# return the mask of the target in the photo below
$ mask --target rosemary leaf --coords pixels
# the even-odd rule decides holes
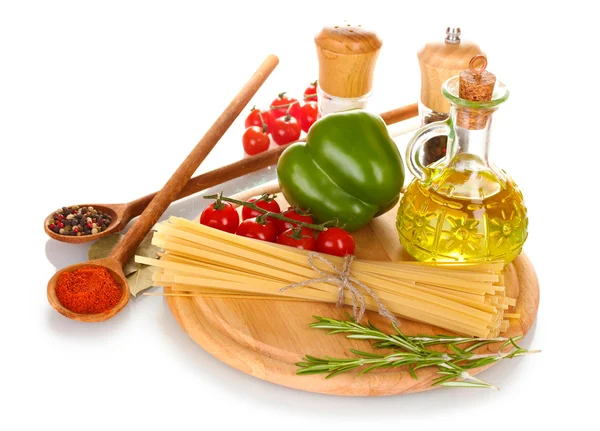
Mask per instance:
[[[464,381],[446,381],[441,383],[440,382],[440,386],[449,387],[454,387],[475,388],[495,388],[493,385],[485,383],[472,382]]]
[[[409,365],[408,366],[408,370],[411,375],[412,376],[414,380],[418,380],[418,377],[415,371],[414,366],[415,365],[411,364]]]
[[[359,356],[374,358],[382,358],[385,356],[377,354],[368,352],[361,351],[353,349],[349,349],[350,352]]]
[[[432,382],[432,386],[439,385],[443,384],[444,383],[456,377],[452,374],[448,376],[442,376],[433,380]]]
[[[356,366],[348,366],[340,368],[339,369],[329,374],[324,378],[329,379],[339,374],[343,373],[352,369],[356,368]]]
[[[359,373],[359,375],[361,375],[371,371],[377,368],[385,367],[387,366],[388,367],[392,365],[391,363],[387,364],[377,363],[379,364],[374,364],[361,370]]]

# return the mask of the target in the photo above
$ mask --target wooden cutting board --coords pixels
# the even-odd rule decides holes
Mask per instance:
[[[350,357],[349,348],[373,351],[368,342],[347,339],[342,335],[327,335],[326,331],[309,328],[308,324],[313,321],[313,315],[345,319],[344,310],[332,304],[321,304],[308,302],[187,297],[166,297],[170,308],[179,323],[195,342],[221,361],[245,373],[270,382],[297,389],[320,393],[355,396],[376,396],[408,393],[432,389],[431,382],[436,376],[434,367],[416,371],[419,379],[415,381],[403,368],[377,371],[359,376],[354,371],[325,380],[324,375],[296,376],[296,363],[306,354],[315,356]],[[509,312],[521,313],[521,318],[511,322],[509,335],[514,336],[527,333],[536,317],[539,300],[539,285],[533,266],[523,253],[507,267],[505,281],[508,295],[517,299],[517,306]],[[395,209],[374,220],[367,226],[354,234],[357,258],[379,260],[411,260],[399,244],[395,227]],[[433,326],[401,319],[401,329],[408,335],[449,333]],[[245,200],[256,195],[279,192],[277,186],[271,185],[239,194],[238,199]],[[386,320],[374,312],[367,312],[366,317],[382,330],[393,332]],[[282,208],[287,205],[281,195],[278,200]]]

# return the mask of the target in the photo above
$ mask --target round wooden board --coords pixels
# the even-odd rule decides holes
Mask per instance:
[[[315,356],[349,357],[349,348],[373,351],[368,342],[347,339],[342,335],[327,335],[326,331],[309,328],[314,315],[345,319],[344,310],[330,304],[308,302],[187,297],[166,297],[170,308],[179,323],[192,339],[221,361],[243,372],[267,381],[288,387],[312,392],[352,396],[376,396],[409,393],[432,389],[431,382],[437,376],[433,368],[422,369],[417,372],[419,379],[415,380],[403,368],[378,371],[358,376],[354,373],[342,374],[326,380],[323,375],[296,376],[296,364],[305,353]],[[526,334],[535,320],[539,301],[539,285],[533,266],[523,253],[507,267],[505,281],[508,295],[517,299],[517,305],[510,312],[521,313],[521,319],[511,321],[509,336]],[[368,226],[355,233],[357,257],[378,260],[411,260],[399,244],[395,227],[395,209],[370,222]],[[401,319],[401,329],[408,334],[439,334],[448,332],[430,325]],[[365,317],[381,329],[392,332],[389,323],[375,312],[367,312]],[[236,196],[243,200],[264,192],[274,193],[279,190],[273,185],[246,192]],[[285,205],[283,198],[278,196],[279,204]]]

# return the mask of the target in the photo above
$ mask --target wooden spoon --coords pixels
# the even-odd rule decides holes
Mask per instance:
[[[152,199],[131,228],[108,257],[84,263],[72,265],[59,271],[50,279],[47,289],[47,294],[49,302],[58,312],[72,319],[89,322],[95,322],[107,320],[115,315],[125,307],[129,300],[130,295],[126,279],[122,267],[135,251],[139,244],[171,203],[181,192],[194,172],[234,121],[277,65],[279,60],[275,55],[269,55],[254,74],[235,97],[164,186]],[[121,290],[121,299],[115,307],[102,313],[84,315],[67,310],[58,300],[56,293],[56,285],[62,272],[71,272],[86,265],[103,267],[108,270]],[[102,210],[102,206],[97,207]]]
[[[200,175],[191,179],[177,197],[177,200],[214,186],[275,164],[284,150],[291,144],[287,144],[254,156],[245,158],[234,163]],[[131,219],[140,215],[158,193],[154,193],[125,204],[90,204],[78,205],[83,208],[91,206],[95,209],[110,215],[112,220],[107,229],[97,234],[76,236],[69,236],[57,234],[48,228],[48,223],[53,213],[46,217],[44,224],[44,229],[47,235],[56,240],[75,244],[93,241],[103,236],[121,231],[127,225]],[[416,103],[386,112],[380,115],[388,125],[414,117],[418,114],[418,108]]]

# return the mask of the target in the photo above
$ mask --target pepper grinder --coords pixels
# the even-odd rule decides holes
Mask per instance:
[[[461,28],[448,27],[446,31],[446,39],[442,42],[432,42],[425,45],[417,54],[421,71],[421,97],[419,105],[419,112],[423,125],[448,119],[450,107],[449,101],[442,94],[442,85],[448,79],[459,74],[469,68],[469,63],[473,57],[483,53],[478,45],[471,42],[461,41]],[[444,157],[447,145],[447,136],[439,136],[431,139],[423,145],[423,165],[427,166]]]
[[[359,25],[353,25],[345,20],[342,24],[324,27],[314,38],[317,50],[319,65],[319,76],[317,89],[319,114],[321,116],[334,112],[358,108],[365,108],[372,91],[374,69],[382,43],[381,39],[374,32]]]

